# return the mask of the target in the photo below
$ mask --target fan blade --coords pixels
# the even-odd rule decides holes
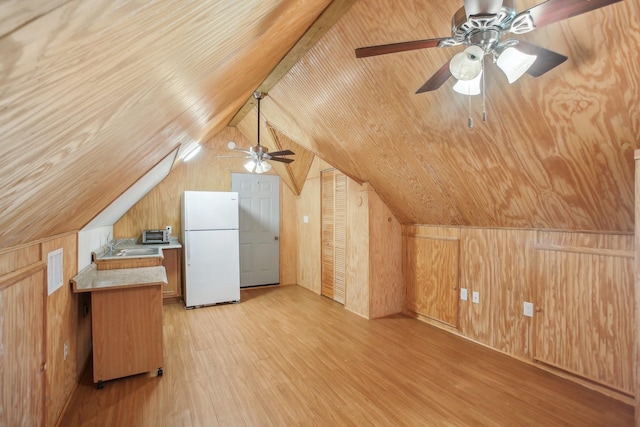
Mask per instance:
[[[363,47],[355,49],[356,58],[361,58],[382,55],[392,53],[414,50],[428,48],[437,47],[440,41],[446,38],[435,38],[431,39],[419,40],[382,45]]]
[[[238,148],[234,148],[233,151],[235,151],[242,152],[247,154],[251,154],[251,151]]]
[[[294,161],[294,159],[284,158],[277,157],[273,157],[267,160],[271,161],[275,161],[285,163],[290,163]]]
[[[290,150],[281,150],[283,151],[270,152],[266,153],[270,156],[275,156],[290,155],[294,155],[295,153]]]
[[[575,16],[621,1],[622,0],[549,0],[529,9],[522,13],[530,12],[536,29],[546,25]]]
[[[527,54],[537,55],[537,59],[527,71],[528,74],[534,77],[538,77],[550,70],[566,61],[567,57],[558,53],[548,50],[542,47],[521,41],[519,41],[517,49]]]
[[[226,155],[228,156],[218,155],[220,156],[216,156],[216,158],[252,158],[252,156],[248,155]]]
[[[432,91],[437,89],[445,83],[451,75],[451,70],[450,72],[449,65],[451,60],[448,60],[437,72],[433,74],[431,78],[421,87],[415,92],[417,94],[429,91]]]

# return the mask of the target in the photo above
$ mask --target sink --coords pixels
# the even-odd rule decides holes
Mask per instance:
[[[154,247],[150,247],[146,248],[129,248],[115,249],[111,256],[120,257],[131,257],[154,256],[160,256],[160,248]]]

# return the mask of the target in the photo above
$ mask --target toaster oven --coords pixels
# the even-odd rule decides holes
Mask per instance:
[[[169,243],[169,231],[165,229],[151,229],[149,230],[143,230],[142,235],[142,244],[162,244]]]

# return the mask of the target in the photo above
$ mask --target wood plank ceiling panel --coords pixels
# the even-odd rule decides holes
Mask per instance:
[[[467,128],[469,99],[452,91],[453,78],[436,91],[417,95],[413,93],[460,48],[442,49],[435,48],[356,60],[353,49],[363,46],[450,35],[450,16],[462,5],[456,0],[436,3],[424,0],[404,1],[401,7],[391,0],[363,0],[355,4],[295,66],[269,91],[272,102],[296,121],[291,126],[275,117],[268,117],[278,128],[294,130],[286,133],[347,174],[369,182],[402,223],[631,232],[633,228],[633,149],[638,148],[640,81],[638,45],[640,45],[639,0],[625,1],[516,37],[569,56],[569,61],[537,79],[527,75],[509,86],[500,70],[488,61],[486,76],[488,121],[481,122],[481,97],[470,99],[474,128]]]
[[[247,98],[326,7],[330,0],[214,2],[206,1],[175,2],[160,0],[144,2],[85,0],[66,3],[46,14],[19,26],[0,40],[0,54],[3,58],[0,80],[0,195],[0,212],[0,248],[6,247],[81,228],[177,145],[201,140],[223,128]],[[0,22],[7,22],[8,17],[2,9]]]

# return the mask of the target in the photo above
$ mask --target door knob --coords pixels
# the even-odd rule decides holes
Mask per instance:
[[[279,236],[275,236],[274,239],[274,240],[278,241],[276,240],[279,240]]]

